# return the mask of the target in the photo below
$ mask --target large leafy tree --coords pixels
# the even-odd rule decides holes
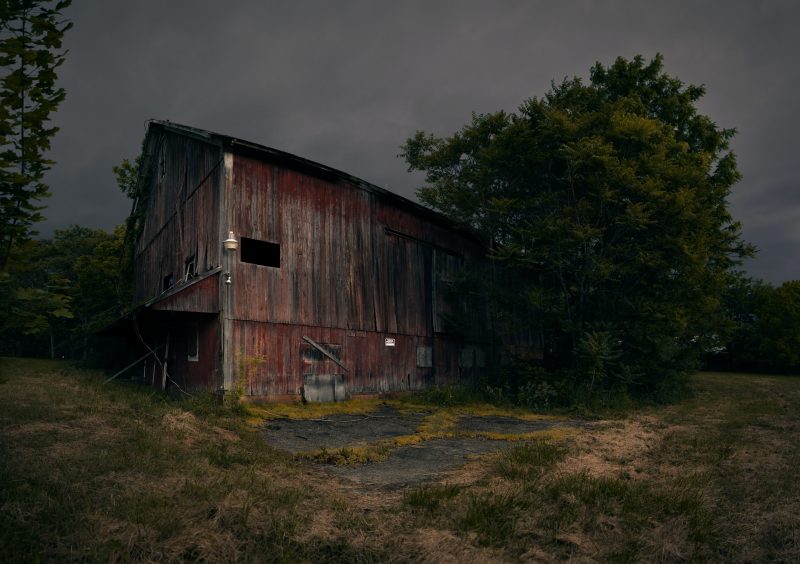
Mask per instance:
[[[753,251],[740,237],[740,228],[727,211],[726,197],[740,176],[728,144],[735,131],[718,127],[695,106],[704,93],[703,87],[688,85],[664,73],[661,55],[648,62],[638,56],[632,60],[618,59],[610,66],[594,65],[587,84],[577,77],[555,85],[542,97],[525,101],[516,113],[473,115],[471,123],[447,139],[420,132],[406,142],[402,152],[411,170],[425,171],[427,184],[417,192],[421,201],[474,229],[484,237],[495,270],[485,290],[493,296],[495,322],[498,328],[535,329],[544,335],[547,366],[571,374],[588,389],[623,385],[650,391],[693,366],[703,348],[715,340],[724,323],[719,298],[739,260]]]
[[[13,242],[25,240],[31,233],[31,226],[43,218],[40,212],[43,208],[40,202],[50,194],[42,178],[53,162],[44,157],[50,146],[51,139],[58,129],[49,123],[49,118],[66,96],[64,89],[56,86],[56,71],[65,59],[62,43],[63,35],[73,25],[62,17],[61,11],[70,4],[71,0],[53,2],[37,0],[0,0],[0,67],[4,68],[0,85],[0,270],[5,271]]]

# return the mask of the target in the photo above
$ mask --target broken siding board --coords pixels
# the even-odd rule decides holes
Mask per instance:
[[[309,344],[331,361],[338,365],[342,370],[348,371],[347,367],[341,362],[341,345],[322,345],[311,339],[311,338],[303,334],[303,340]]]

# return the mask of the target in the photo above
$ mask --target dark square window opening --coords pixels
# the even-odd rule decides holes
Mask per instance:
[[[276,268],[280,268],[280,244],[243,237],[241,239],[241,251],[240,260],[243,262]]]
[[[174,278],[173,273],[170,273],[163,278],[163,284],[162,291],[166,291],[171,288],[174,284]]]

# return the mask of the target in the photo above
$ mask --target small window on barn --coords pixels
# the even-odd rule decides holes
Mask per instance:
[[[187,338],[187,360],[190,361],[195,362],[199,361],[199,327],[197,323],[192,323],[189,327]]]
[[[280,268],[280,244],[243,237],[241,239],[241,261],[248,263],[277,268]]]
[[[162,291],[166,291],[171,288],[174,284],[174,277],[173,273],[170,273],[164,277],[163,280],[163,284]]]

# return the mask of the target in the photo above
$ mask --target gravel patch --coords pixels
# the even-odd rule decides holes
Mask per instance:
[[[433,439],[419,443],[394,448],[383,462],[334,466],[325,466],[324,470],[334,478],[350,483],[360,488],[389,490],[402,488],[436,478],[439,474],[457,469],[476,456],[517,446],[507,441],[475,437],[458,436],[458,433],[496,433],[506,435],[523,434],[550,429],[557,426],[577,426],[579,422],[563,420],[528,421],[506,416],[467,416],[458,421],[455,438]],[[374,443],[399,436],[415,434],[420,423],[429,413],[402,413],[390,406],[384,405],[369,415],[355,414],[335,415],[313,420],[283,419],[269,421],[263,433],[267,443],[274,447],[294,453],[313,451],[324,448],[330,450]]]
[[[437,474],[463,466],[471,458],[478,455],[510,447],[510,443],[477,438],[453,438],[429,440],[415,445],[400,447],[392,451],[384,462],[358,465],[331,466],[326,469],[328,473],[364,487],[387,489],[397,489],[435,478]]]
[[[362,443],[370,443],[397,436],[414,434],[418,426],[427,413],[402,414],[390,406],[382,406],[370,415],[350,414],[336,415],[314,420],[301,420],[279,419],[270,421],[263,432],[266,440],[270,446],[295,453],[325,448],[334,449]]]

